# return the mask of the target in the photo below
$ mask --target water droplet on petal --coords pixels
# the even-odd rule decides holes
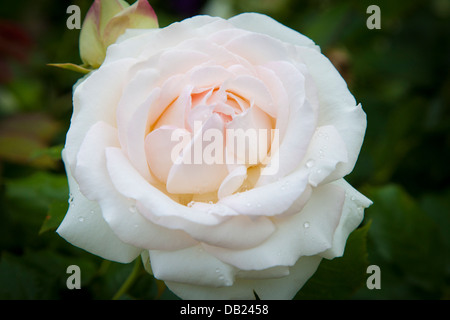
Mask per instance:
[[[306,222],[304,222],[303,226],[306,230],[307,229],[310,227],[310,224],[307,220]]]
[[[351,199],[353,201],[355,201],[356,197],[355,199],[355,196],[352,196]]]
[[[246,203],[247,207],[251,207],[251,203],[247,203],[247,205]]]
[[[220,269],[218,268],[216,268],[215,272],[218,273],[220,272]]]
[[[135,205],[133,205],[129,207],[129,211],[133,213],[135,213],[137,210]]]
[[[79,223],[80,222],[84,222],[85,220],[85,218],[81,216],[79,217],[78,218]]]
[[[313,167],[315,163],[316,162],[312,159],[308,160],[306,163],[306,167],[309,168]]]

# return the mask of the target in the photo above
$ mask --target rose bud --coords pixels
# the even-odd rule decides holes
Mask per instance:
[[[126,29],[145,29],[158,28],[157,16],[147,0],[138,0],[131,6],[126,2],[122,0],[95,0],[88,12],[84,21],[80,34],[80,55],[82,60],[85,65],[97,68],[101,65],[105,57],[108,46],[115,42],[119,36],[123,34]]]

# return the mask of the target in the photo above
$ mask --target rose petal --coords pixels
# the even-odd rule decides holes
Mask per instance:
[[[228,175],[223,181],[219,188],[218,193],[218,198],[221,199],[232,194],[233,193],[238,190],[243,183],[247,177],[247,168],[244,166],[239,166],[232,171],[231,171]]]
[[[150,259],[153,273],[156,278],[161,280],[168,281],[182,282],[199,285],[206,285],[214,287],[229,286],[234,282],[235,269],[205,252],[201,246],[197,246],[177,251],[149,251]]]
[[[137,200],[137,210],[148,219],[159,225],[175,230],[183,230],[199,241],[231,248],[244,248],[254,246],[265,240],[274,231],[274,227],[270,220],[264,217],[253,219],[243,216],[237,216],[232,218],[219,216],[220,206],[204,204],[206,207],[196,205],[188,207],[176,203],[144,180],[126,160],[120,149],[116,148],[107,148],[106,153],[108,170],[115,186],[123,196]],[[245,233],[245,237],[241,236]]]
[[[363,219],[364,215],[364,208],[368,207],[373,203],[371,201],[355,189],[343,179],[340,179],[332,183],[344,189],[346,193],[346,196],[340,221],[333,238],[333,245],[331,248],[320,254],[323,258],[331,259],[342,256],[344,252],[345,247],[349,234],[359,226]]]
[[[308,173],[304,170],[298,170],[290,175],[270,184],[257,187],[241,193],[231,195],[220,200],[219,203],[227,206],[243,215],[275,216],[283,213],[292,206],[297,199],[301,196],[307,187],[308,179]]]
[[[265,15],[257,13],[242,13],[227,20],[237,27],[248,31],[265,34],[277,39],[300,46],[310,47],[318,51],[320,51],[319,47],[309,38],[269,17]]]
[[[242,113],[234,117],[226,126],[226,142],[227,154],[233,154],[234,158],[235,164],[239,164],[256,165],[262,162],[266,158],[268,151],[271,146],[272,119],[264,112],[260,108],[253,106]],[[227,158],[227,163],[231,163],[230,162]]]
[[[251,33],[246,32],[241,35],[230,39],[225,45],[227,49],[245,59],[254,65],[263,65],[269,61],[277,61],[279,60],[284,61],[290,59],[286,45],[277,39],[263,34]]]
[[[116,236],[103,218],[100,206],[96,202],[88,200],[79,190],[78,184],[72,176],[68,163],[65,150],[63,150],[62,156],[66,169],[71,197],[69,209],[64,219],[56,231],[59,235],[72,244],[94,254],[106,259],[123,263],[127,263],[132,261],[139,255],[142,250],[134,246],[125,243]]]
[[[303,257],[299,259],[293,267],[290,267],[290,274],[286,277],[274,279],[261,279],[255,280],[237,279],[233,285],[228,287],[214,288],[207,286],[199,286],[167,281],[166,284],[169,289],[182,299],[203,300],[252,300],[256,299],[255,292],[261,300],[285,300],[292,299],[298,291],[314,273],[317,269],[321,261],[321,257],[315,256],[310,257]]]
[[[103,65],[100,72],[96,71],[92,72],[86,79],[77,85],[74,91],[73,104],[74,109],[71,121],[71,125],[66,137],[66,155],[73,171],[77,152],[84,139],[86,133],[92,125],[99,121],[102,121],[114,126],[116,120],[115,109],[120,98],[124,85],[128,80],[127,73],[130,67],[135,61],[129,58],[107,65]],[[108,83],[108,90],[98,90],[98,83]]]
[[[184,141],[186,136],[190,139],[190,134],[188,131],[171,127],[164,126],[157,129],[148,134],[145,140],[145,149],[148,165],[151,171],[159,180],[165,184],[171,168],[174,164],[173,159],[175,159],[173,152],[179,143]]]
[[[318,126],[332,125],[336,128],[345,144],[348,155],[348,162],[339,163],[330,180],[336,180],[344,176],[352,171],[358,157],[366,129],[366,115],[362,109],[360,104],[357,105],[355,99],[348,89],[347,84],[329,60],[323,55],[314,50],[303,47],[298,47],[297,51],[307,66],[310,73],[316,83],[320,105],[319,121]]]
[[[92,200],[98,201],[101,208],[103,217],[115,234],[124,242],[141,248],[152,249],[169,249],[182,248],[197,243],[185,233],[180,231],[174,231],[152,223],[144,218],[139,212],[136,207],[136,203],[117,192],[110,180],[105,157],[107,148],[113,146],[118,146],[117,135],[116,129],[104,123],[99,122],[87,133],[86,138],[81,147],[78,156],[76,169],[73,175],[79,183],[81,192]]]
[[[344,190],[334,185],[325,185],[314,190],[309,200],[301,212],[295,215],[278,217],[273,218],[277,229],[270,238],[259,246],[250,249],[237,251],[204,245],[207,251],[221,260],[240,269],[247,270],[261,270],[276,266],[293,266],[299,257],[315,255],[328,249],[332,246],[333,236],[340,219],[345,196]],[[326,203],[322,199],[327,199]]]
[[[307,152],[304,158],[304,165],[311,173],[309,177],[309,181],[312,186],[316,186],[320,184],[324,184],[331,181],[334,176],[333,173],[340,163],[346,163],[348,160],[348,155],[345,144],[335,127],[331,126],[322,126],[317,128]]]
[[[168,192],[179,194],[194,194],[205,193],[218,190],[221,183],[227,174],[227,169],[223,157],[220,157],[219,162],[214,161],[208,164],[208,154],[206,151],[209,146],[218,143],[220,149],[223,151],[223,122],[217,114],[213,114],[204,124],[201,130],[195,134],[190,144],[184,149],[179,161],[173,165],[169,173],[166,185]],[[202,141],[205,133],[212,132],[213,129],[218,134],[211,143],[206,143]],[[222,139],[218,141],[214,140]]]
[[[271,117],[276,118],[277,114],[277,109],[274,103],[270,93],[263,82],[255,77],[242,75],[223,83],[223,88],[228,91],[238,95],[253,102],[257,106]]]

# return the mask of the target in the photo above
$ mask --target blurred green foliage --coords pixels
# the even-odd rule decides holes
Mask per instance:
[[[450,2],[446,0],[377,1],[285,0],[214,0],[204,1],[150,0],[162,27],[194,14],[205,13],[227,17],[243,12],[254,11],[264,13],[313,39],[336,66],[367,113],[368,129],[356,168],[346,179],[375,202],[367,211],[363,226],[352,234],[343,257],[322,263],[317,273],[296,297],[303,299],[450,299],[450,44]],[[78,31],[66,29],[67,7],[72,4],[80,6],[83,17],[92,0],[52,1],[19,0],[0,5],[0,299],[53,299],[76,298],[111,299],[119,292],[133,270],[135,276],[120,299],[170,299],[177,298],[143,270],[142,266],[124,265],[105,261],[68,244],[54,232],[67,208],[68,189],[60,153],[70,121],[72,86],[81,75],[69,71],[48,67],[48,63],[81,63],[78,53]],[[82,290],[68,290],[66,286],[66,268],[72,264],[80,265],[82,272]],[[381,290],[367,290],[365,269],[370,263],[381,267]],[[369,30],[366,26],[367,6],[377,4],[381,10],[381,30]],[[356,265],[361,267],[355,272],[336,272]]]

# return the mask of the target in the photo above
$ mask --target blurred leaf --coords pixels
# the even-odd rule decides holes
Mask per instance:
[[[423,211],[427,213],[430,218],[436,223],[439,229],[439,232],[444,242],[446,247],[441,254],[446,260],[446,271],[447,277],[450,277],[450,209],[450,189],[440,194],[428,194],[424,196],[421,200],[420,204]],[[448,286],[450,290],[450,285],[448,285]]]
[[[23,178],[9,179],[5,181],[6,187],[6,194],[9,199],[18,201],[25,206],[30,206],[35,209],[39,208],[43,208],[47,211],[51,203],[56,200],[63,201],[67,201],[68,195],[68,189],[67,176],[60,174],[54,174],[47,172],[39,171],[31,175]]]
[[[63,143],[62,145],[58,145],[50,147],[45,149],[41,149],[34,153],[31,157],[34,159],[34,158],[47,157],[53,160],[60,161],[61,159],[61,154],[64,147]]]
[[[43,168],[54,168],[59,160],[51,157],[49,153],[42,152],[48,148],[48,144],[56,135],[60,129],[60,124],[46,115],[41,113],[35,113],[31,114],[21,114],[2,119],[0,123],[0,159],[19,164],[23,164]]]
[[[41,113],[28,113],[18,114],[5,118],[0,121],[0,134],[4,134],[19,135],[32,137],[42,142],[48,142],[58,133],[61,128],[61,124],[51,118],[48,114],[39,112]]]
[[[372,220],[372,226],[369,232],[369,260],[381,267],[383,288],[376,295],[383,298],[394,298],[403,297],[414,298],[420,297],[436,298],[440,296],[445,277],[445,257],[447,252],[437,225],[431,218],[424,213],[412,197],[407,194],[401,186],[390,185],[373,189],[366,193],[375,202],[366,212],[366,217]],[[388,289],[384,284],[388,283]]]
[[[50,206],[49,210],[47,214],[39,232],[39,234],[41,234],[47,231],[51,230],[55,230],[61,223],[64,218],[68,208],[68,202],[64,200],[60,200],[58,201],[53,201],[50,205]]]
[[[370,222],[364,226],[352,232],[347,241],[346,248],[343,256],[332,260],[322,260],[317,271],[298,293],[295,298],[304,300],[311,299],[346,299],[351,297],[353,293],[365,283],[367,276],[366,272],[368,264],[367,256],[366,239],[368,231],[370,227]]]
[[[47,168],[54,168],[56,165],[55,161],[47,155],[43,154],[35,156],[37,154],[46,147],[44,144],[32,137],[20,136],[9,136],[4,134],[0,136],[0,159],[8,161],[13,163],[29,165],[34,167]]]
[[[66,273],[67,267],[74,264],[79,266],[81,271],[81,287],[87,286],[94,276],[97,269],[97,265],[90,260],[70,257],[48,250],[44,250],[35,252],[29,251],[19,257],[8,253],[2,253],[0,263],[0,299],[58,299],[65,295],[71,295],[66,286],[66,281],[69,274]]]

